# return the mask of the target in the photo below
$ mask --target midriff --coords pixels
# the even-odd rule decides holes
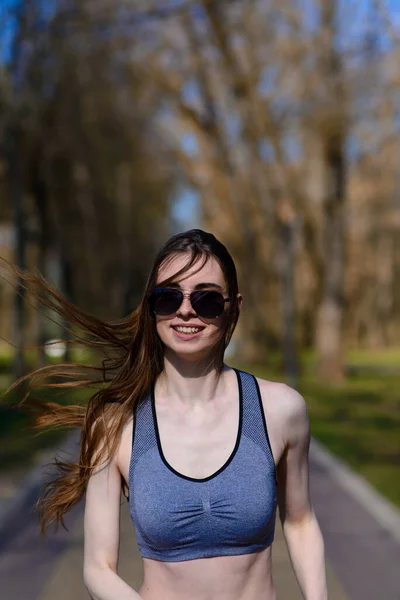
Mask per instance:
[[[143,600],[261,600],[277,600],[272,578],[271,551],[271,546],[261,551],[243,555],[223,556],[176,562],[166,562],[144,558],[144,581],[139,593]]]

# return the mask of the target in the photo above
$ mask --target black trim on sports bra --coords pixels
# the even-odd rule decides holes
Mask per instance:
[[[243,398],[241,378],[238,370],[234,368],[238,381],[239,401],[239,420],[238,431],[234,448],[231,454],[223,466],[210,476],[203,478],[193,478],[180,473],[173,468],[167,461],[163,453],[159,432],[155,406],[155,391],[154,393],[155,385],[152,386],[151,395],[151,401],[154,427],[155,431],[159,454],[161,459],[167,468],[176,475],[184,479],[195,482],[205,482],[214,478],[227,468],[233,459],[239,447],[242,432],[243,412]]]
[[[261,394],[258,382],[255,376],[253,376],[255,383],[257,391],[258,398],[263,421],[264,429],[268,446],[271,453],[271,456],[273,460],[274,466],[274,476],[275,482],[277,485],[277,480],[276,465],[270,442],[268,431],[265,414],[264,408],[263,406]]]

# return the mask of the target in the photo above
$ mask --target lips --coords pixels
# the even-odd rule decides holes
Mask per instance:
[[[200,331],[205,329],[205,326],[201,325],[189,324],[184,323],[186,324],[179,324],[171,325],[171,326],[174,330],[181,329],[185,329],[189,330],[194,329],[197,331]]]
[[[173,330],[175,335],[181,339],[189,340],[194,338],[198,336],[205,328],[204,326],[190,325],[184,324],[186,325],[172,325]]]

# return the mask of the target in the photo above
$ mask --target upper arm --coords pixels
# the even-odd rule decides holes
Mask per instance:
[[[284,407],[283,418],[284,451],[277,468],[278,490],[277,488],[279,511],[281,522],[298,522],[309,515],[312,509],[309,492],[309,471],[308,458],[310,439],[310,427],[306,403],[303,397],[297,392],[287,386],[283,386],[281,401]]]
[[[117,463],[117,452],[107,464],[96,468],[87,485],[84,524],[84,568],[85,572],[94,567],[108,567],[116,572],[118,559],[119,537],[119,525],[121,493],[121,478]]]

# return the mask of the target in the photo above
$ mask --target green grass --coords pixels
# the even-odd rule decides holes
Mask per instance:
[[[69,430],[45,428],[40,430],[33,429],[33,418],[26,408],[18,406],[19,398],[15,392],[11,393],[0,401],[0,468],[2,472],[15,468],[27,468],[33,463],[38,452],[55,446],[61,442]],[[84,402],[82,392],[67,393],[50,390],[46,390],[34,395],[62,405],[73,404],[80,404]]]
[[[305,398],[309,413],[312,435],[324,444],[334,453],[343,459],[356,471],[364,476],[377,489],[400,508],[400,374],[384,375],[362,371],[349,376],[343,384],[335,385],[318,383],[307,368],[300,381],[299,390]],[[258,376],[268,379],[284,381],[284,377],[260,367],[242,367]],[[355,355],[351,358],[357,366],[362,364],[361,358],[366,358],[366,364],[378,364],[368,356]],[[379,364],[385,367],[389,363],[381,358]],[[393,352],[393,365],[395,360]]]
[[[400,369],[400,348],[390,348],[383,350],[350,350],[347,354],[346,363],[364,366],[370,366],[377,367],[381,366],[385,368],[392,366]]]
[[[348,379],[342,386],[334,387],[322,386],[310,380],[302,382],[300,390],[307,402],[313,435],[339,456],[346,460],[350,466],[363,475],[382,493],[400,507],[400,400],[398,391],[400,386],[400,376],[384,377],[377,376]]]
[[[0,468],[2,472],[16,468],[28,468],[33,463],[38,452],[58,445],[70,430],[45,428],[40,430],[33,429],[33,419],[25,407],[18,407],[21,396],[17,389],[5,396],[1,396],[4,391],[12,382],[12,377],[11,373],[13,360],[13,354],[7,349],[0,352]],[[54,389],[35,390],[34,396],[63,405],[84,404],[95,390],[62,391]],[[83,363],[89,363],[94,357],[78,348],[73,350],[73,359]],[[28,370],[37,369],[35,352],[25,353]],[[49,359],[47,363],[56,363],[58,359]]]

